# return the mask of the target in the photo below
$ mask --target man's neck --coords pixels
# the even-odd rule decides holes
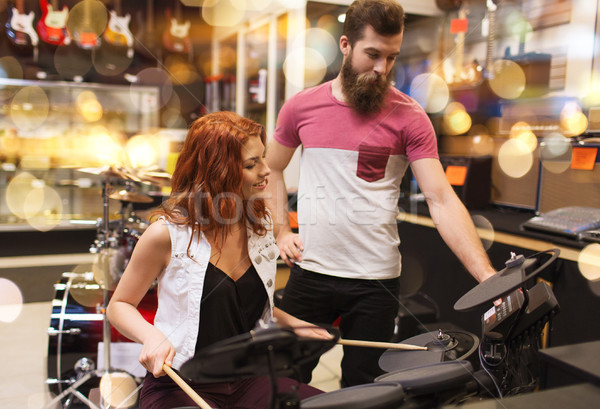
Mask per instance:
[[[341,79],[340,74],[332,81],[331,86],[331,91],[334,98],[341,102],[346,102],[346,99],[342,89],[342,83]]]

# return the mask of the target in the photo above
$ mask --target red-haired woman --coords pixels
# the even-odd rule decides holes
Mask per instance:
[[[195,121],[189,130],[172,177],[172,193],[157,212],[159,218],[148,227],[137,243],[129,263],[109,303],[107,312],[109,320],[120,332],[143,345],[139,361],[148,371],[140,396],[139,409],[165,409],[195,404],[163,371],[163,364],[178,369],[199,350],[218,341],[248,332],[262,319],[268,322],[274,316],[281,325],[303,327],[301,335],[328,338],[326,331],[294,318],[273,306],[277,248],[271,230],[271,220],[263,198],[270,170],[265,161],[265,130],[261,125],[230,112],[216,112]],[[267,409],[270,397],[270,384],[267,378],[252,378],[226,383],[194,383],[190,384],[210,406]],[[158,305],[154,325],[147,322],[136,308],[155,280],[158,280]],[[321,392],[301,383],[296,391],[301,399]],[[285,378],[279,380],[279,392],[291,391],[297,382]]]

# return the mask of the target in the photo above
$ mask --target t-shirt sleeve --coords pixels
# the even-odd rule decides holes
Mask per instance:
[[[437,145],[437,140],[433,126],[429,118],[423,109],[416,103],[413,109],[412,119],[407,127],[407,131],[406,152],[409,162],[425,158],[432,158],[439,159],[439,155]]]
[[[285,146],[291,148],[296,148],[302,143],[297,130],[294,114],[294,107],[295,97],[293,97],[285,102],[280,111],[277,120],[276,126],[273,137],[276,141]]]

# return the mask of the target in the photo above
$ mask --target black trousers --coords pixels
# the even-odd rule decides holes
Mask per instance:
[[[318,325],[331,325],[340,317],[339,328],[343,339],[389,342],[393,336],[394,320],[398,313],[398,305],[399,279],[371,280],[340,278],[312,272],[295,265],[291,270],[290,277],[285,288],[281,304],[281,309],[299,318]],[[345,387],[373,382],[373,379],[383,373],[378,364],[379,357],[384,353],[384,349],[343,346],[342,375],[341,387]],[[301,367],[302,382],[309,383],[312,371],[319,361],[316,360]]]

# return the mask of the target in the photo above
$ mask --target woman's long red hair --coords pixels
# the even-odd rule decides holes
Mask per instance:
[[[208,231],[214,232],[215,243],[219,248],[219,242],[230,232],[232,227],[241,221],[250,226],[255,233],[262,235],[266,233],[265,221],[268,216],[264,200],[244,198],[242,190],[242,154],[247,138],[258,137],[265,145],[266,137],[264,126],[231,112],[222,111],[209,114],[194,121],[188,132],[182,149],[179,155],[171,181],[172,194],[155,213],[176,224],[192,226],[193,235]]]

